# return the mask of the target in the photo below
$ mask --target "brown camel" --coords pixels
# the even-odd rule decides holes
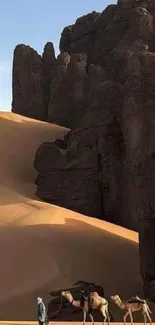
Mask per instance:
[[[111,298],[119,307],[119,308],[123,309],[127,311],[125,315],[124,316],[124,324],[126,324],[126,320],[127,316],[130,316],[131,324],[133,324],[133,318],[132,313],[137,311],[141,311],[142,315],[143,313],[144,320],[144,324],[146,324],[148,318],[151,325],[152,323],[152,321],[150,315],[151,312],[149,307],[146,302],[146,301],[141,299],[137,296],[134,298],[132,298],[127,301],[122,301],[118,295],[113,295],[115,296],[111,296]]]
[[[90,299],[91,309],[97,309],[100,311],[104,318],[103,325],[107,319],[109,325],[110,319],[108,308],[108,301],[102,297],[97,294],[99,293],[95,292],[92,292],[90,295]],[[89,306],[88,298],[85,299],[84,306],[81,306],[81,304],[80,300],[75,300],[72,295],[70,291],[65,291],[60,294],[67,299],[74,307],[81,308],[83,311],[83,325],[85,324],[87,315],[88,314],[93,324],[94,325],[94,320],[90,309]]]

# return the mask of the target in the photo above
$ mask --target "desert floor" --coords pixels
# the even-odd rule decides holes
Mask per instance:
[[[15,322],[11,321],[9,322],[3,321],[5,322],[0,322],[0,325],[38,325],[38,323],[33,321],[28,322],[24,321],[13,321]],[[56,323],[56,325],[82,325],[82,321],[81,323],[80,322],[53,322]],[[120,323],[113,322],[115,323],[110,323],[110,325],[124,325],[124,323],[118,322]],[[96,323],[95,321],[95,324],[100,325],[102,325],[102,323],[98,322]],[[92,325],[92,323],[88,322],[87,321],[87,325]],[[142,325],[142,323],[136,323],[136,325]],[[50,322],[49,325],[51,325],[54,323],[52,322]],[[152,323],[152,325],[154,325],[155,323]],[[131,323],[126,323],[129,324]]]
[[[19,320],[32,321],[36,319],[36,296],[41,295],[47,304],[50,298],[49,292],[56,289],[71,286],[73,282],[80,280],[92,281],[104,286],[107,298],[113,294],[119,294],[122,299],[126,299],[133,295],[142,295],[142,284],[139,272],[138,241],[138,234],[123,228],[52,205],[39,201],[35,195],[35,188],[34,181],[37,174],[33,167],[33,162],[37,148],[43,141],[51,141],[55,138],[62,138],[68,129],[23,117],[12,113],[0,112],[0,255],[1,259],[0,274],[0,320]],[[116,306],[111,304],[113,315],[117,321],[122,321],[123,312]],[[155,306],[149,304],[153,311],[153,320],[155,317]],[[141,316],[135,319],[142,321]],[[23,324],[29,323],[19,322]]]

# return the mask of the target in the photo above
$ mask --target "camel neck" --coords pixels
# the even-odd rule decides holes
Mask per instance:
[[[75,300],[73,297],[71,301],[70,299],[70,304],[71,302],[72,306],[76,307],[80,307],[80,301],[76,300]]]
[[[124,308],[124,304],[120,298],[117,300],[117,304],[120,308]]]
[[[71,297],[68,297],[68,301],[72,304],[74,300],[73,296],[69,296]]]

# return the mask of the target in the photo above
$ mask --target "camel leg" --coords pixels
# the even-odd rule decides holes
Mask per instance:
[[[123,320],[124,318],[124,324],[126,324],[126,319],[129,314],[129,312],[128,310],[124,317]]]
[[[106,312],[108,321],[108,325],[109,325],[110,321],[110,317],[109,312],[107,307]]]
[[[131,325],[133,324],[133,319],[132,312],[133,311],[129,310],[129,314],[131,322]]]
[[[147,317],[150,323],[150,325],[152,324],[152,320],[149,314],[148,309],[145,314],[144,314],[146,318],[146,320],[144,320],[145,324],[147,320]]]
[[[147,320],[145,312],[142,312],[144,319],[144,325],[145,325]]]
[[[94,324],[94,319],[91,313],[89,313],[89,316],[93,324],[94,325],[95,323]]]
[[[104,318],[104,320],[102,324],[104,325],[107,319],[107,316],[103,314],[102,314]]]
[[[85,324],[87,314],[86,310],[83,310],[83,325]]]
[[[152,320],[148,312],[147,316],[150,323],[150,325],[152,325]]]
[[[106,320],[107,320],[107,316],[105,311],[106,310],[101,308],[100,311],[103,316],[104,320],[103,321],[103,325],[104,325]]]
[[[149,311],[147,307],[147,306],[144,305],[142,308],[142,312],[144,319],[144,324],[146,324],[147,320],[148,319],[150,323],[150,325],[152,324],[152,320],[150,316]]]

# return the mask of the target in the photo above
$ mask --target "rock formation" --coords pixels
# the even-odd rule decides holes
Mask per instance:
[[[56,65],[57,61],[55,56],[55,52],[54,48],[53,43],[49,42],[45,45],[42,57],[42,67],[43,71],[42,75],[43,81],[42,79],[43,87],[43,92],[42,94],[44,102],[44,115],[46,121],[48,118],[48,108],[50,97],[51,88],[51,84],[56,74]]]
[[[48,45],[42,58],[32,49],[18,45],[14,54],[13,79],[13,111],[66,126],[72,129],[63,141],[42,144],[36,154],[34,165],[39,174],[36,181],[37,189],[37,195],[44,200],[82,213],[113,222],[131,229],[139,231],[140,243],[140,265],[145,295],[155,302],[155,263],[154,259],[155,239],[155,202],[154,198],[155,188],[155,130],[155,21],[155,7],[154,0],[118,0],[118,4],[109,6],[101,13],[93,12],[85,16],[78,18],[74,25],[68,26],[63,30],[60,41],[60,49],[61,53],[56,60],[52,47]]]
[[[72,54],[70,55],[66,52],[64,52],[58,56],[57,61],[57,68],[56,77],[51,84],[51,95],[48,108],[48,120],[67,127],[73,128],[80,124],[81,118],[83,116],[87,106],[86,106],[88,94],[88,76],[86,70],[86,64],[87,56],[84,54]]]
[[[25,45],[17,45],[14,52],[13,67],[13,94],[12,111],[25,116],[42,120],[46,120],[45,111],[45,106],[43,94],[43,68],[41,56],[34,50],[30,47]]]

